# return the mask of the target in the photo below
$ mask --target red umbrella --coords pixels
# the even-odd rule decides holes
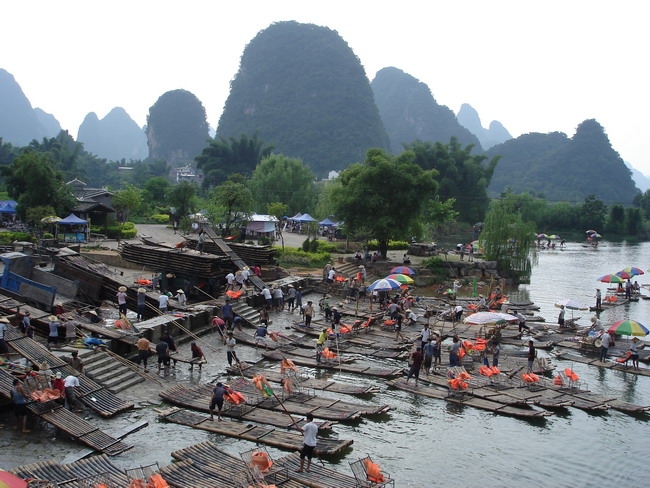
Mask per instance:
[[[21,478],[18,477],[8,472],[0,470],[0,488],[27,488],[28,486],[27,482]]]

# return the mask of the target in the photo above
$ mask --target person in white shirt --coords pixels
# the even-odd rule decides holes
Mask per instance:
[[[230,290],[234,290],[235,275],[231,272],[230,273],[226,275],[227,284],[226,291]]]
[[[422,350],[424,350],[424,346],[428,343],[430,338],[431,338],[431,329],[429,328],[429,324],[425,324],[425,325],[421,332],[422,348]]]
[[[175,297],[178,302],[179,306],[183,307],[186,305],[187,299],[184,290],[180,289],[177,290],[177,294]]]
[[[69,409],[74,410],[77,414],[82,412],[80,403],[78,399],[81,395],[80,389],[80,385],[79,381],[77,377],[73,375],[70,375],[65,378],[64,382],[64,386]]]
[[[306,413],[306,420],[308,421],[301,429],[304,435],[303,447],[300,453],[300,467],[295,472],[302,472],[304,467],[304,461],[306,457],[307,459],[306,471],[309,472],[314,450],[317,444],[317,437],[318,427],[314,422],[314,416],[310,413]]]
[[[159,308],[161,312],[166,313],[168,309],[168,305],[169,297],[167,294],[161,294],[158,299],[159,301]]]

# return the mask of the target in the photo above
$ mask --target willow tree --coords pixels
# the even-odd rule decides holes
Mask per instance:
[[[509,275],[518,281],[528,281],[532,270],[532,266],[538,261],[533,237],[535,233],[535,224],[531,222],[525,222],[522,217],[521,211],[516,209],[515,202],[511,199],[493,200],[485,220],[485,225],[480,237],[481,244],[484,250],[486,259],[497,262],[498,269],[503,273]]]

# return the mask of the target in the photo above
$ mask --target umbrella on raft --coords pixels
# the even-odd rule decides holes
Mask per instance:
[[[624,283],[625,279],[615,274],[608,274],[610,275],[605,275],[598,278],[598,282],[599,281],[606,283]]]
[[[478,312],[468,316],[464,319],[464,323],[472,325],[490,325],[499,323],[510,322],[518,322],[519,318],[510,314],[498,312]]]
[[[624,319],[616,322],[608,329],[608,333],[617,335],[636,336],[643,337],[647,336],[650,332],[644,325],[634,320]]]
[[[392,268],[390,271],[391,274],[402,274],[410,276],[415,275],[416,273],[412,268],[405,266],[399,266]]]
[[[403,274],[391,274],[386,277],[387,279],[391,279],[403,284],[409,285],[414,283],[414,281],[410,276]]]
[[[637,267],[628,267],[616,273],[616,275],[621,277],[625,279],[628,279],[634,276],[640,275],[644,274],[644,271]]]
[[[573,321],[573,314],[574,310],[589,310],[589,306],[572,299],[565,299],[559,301],[555,303],[555,307],[559,308],[563,305],[565,309],[571,310],[572,318]]]
[[[401,285],[400,283],[392,279],[383,278],[375,281],[368,287],[368,291],[389,291],[399,289]]]
[[[60,217],[52,215],[53,216],[48,216],[44,217],[39,221],[42,223],[51,224],[59,222],[61,220],[63,220]]]

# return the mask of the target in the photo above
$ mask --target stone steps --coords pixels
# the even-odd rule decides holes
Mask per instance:
[[[144,378],[128,367],[108,354],[100,350],[94,351],[89,350],[85,353],[80,355],[84,363],[84,372],[87,376],[114,393],[120,392],[136,384],[144,381]]]

